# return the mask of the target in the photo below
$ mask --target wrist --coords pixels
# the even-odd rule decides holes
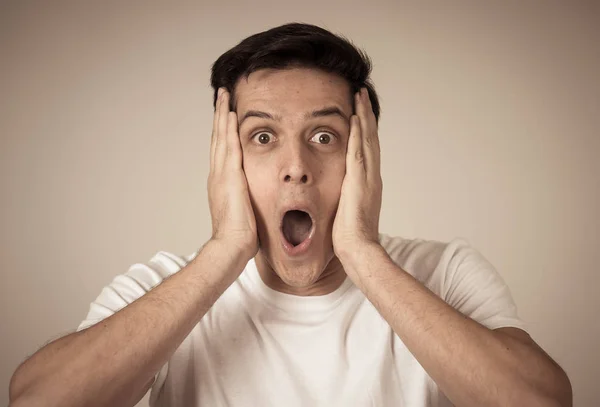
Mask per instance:
[[[235,276],[237,278],[253,255],[250,250],[244,250],[238,246],[226,240],[215,238],[210,238],[204,245],[196,258],[206,259],[215,271],[220,271],[226,274]]]
[[[373,260],[382,256],[387,256],[387,253],[378,241],[368,241],[366,242],[359,242],[344,245],[341,249],[336,252],[336,254],[345,269],[349,270],[360,269],[367,265]]]
[[[367,294],[369,283],[373,278],[377,276],[385,265],[392,261],[387,252],[378,242],[367,242],[360,245],[353,246],[351,250],[344,250],[345,255],[339,258],[343,268],[347,275],[360,290]]]
[[[218,237],[212,237],[207,244],[213,247],[213,250],[217,251],[219,254],[229,258],[238,260],[246,263],[256,255],[258,247],[252,247],[249,244],[241,243],[237,240]]]

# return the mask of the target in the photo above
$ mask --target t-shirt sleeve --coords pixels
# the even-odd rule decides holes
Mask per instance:
[[[146,263],[138,263],[131,266],[126,273],[116,276],[111,283],[104,287],[96,299],[91,303],[86,317],[79,325],[77,329],[78,332],[88,328],[109,317],[124,308],[150,291],[168,277],[178,271],[186,265],[189,259],[164,252],[159,252]],[[156,383],[158,377],[166,374],[168,363],[155,375],[154,382]]]
[[[86,317],[77,328],[77,332],[92,326],[117,312],[147,293],[162,282],[163,280],[184,267],[186,263],[186,259],[174,255],[166,252],[159,252],[146,263],[138,263],[131,266],[126,273],[116,276],[111,283],[103,288],[99,295],[90,305],[88,313]]]
[[[526,324],[519,318],[516,305],[509,289],[502,277],[494,267],[484,256],[462,239],[455,239],[447,245],[442,254],[438,265],[434,273],[442,276],[441,296],[447,303],[460,312],[490,329],[495,329],[503,327],[512,327],[527,330]]]

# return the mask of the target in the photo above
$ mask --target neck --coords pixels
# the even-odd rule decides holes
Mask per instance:
[[[276,291],[288,294],[300,296],[319,296],[328,294],[333,292],[340,287],[347,277],[341,263],[337,257],[333,256],[332,260],[329,262],[317,280],[313,283],[304,287],[294,287],[287,284],[281,279],[260,251],[255,258],[257,269],[262,280],[268,287]]]

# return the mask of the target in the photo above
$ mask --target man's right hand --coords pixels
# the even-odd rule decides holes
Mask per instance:
[[[92,326],[49,343],[24,362],[12,376],[9,387],[10,407],[41,406],[134,406],[142,397],[154,381],[156,375],[201,319],[244,268],[247,262],[258,251],[258,239],[254,214],[251,206],[246,178],[242,168],[242,156],[236,114],[228,110],[229,95],[225,94],[219,100],[215,114],[211,146],[211,166],[208,186],[214,236],[185,267],[143,294],[134,289],[135,294],[119,295],[119,302],[125,300],[128,304],[123,308],[105,298],[103,309],[113,310],[113,314]],[[154,280],[156,274],[153,270],[150,279]]]
[[[225,247],[236,250],[249,260],[256,255],[258,248],[258,239],[255,216],[251,205],[247,181],[242,165],[242,151],[239,138],[237,117],[236,113],[229,110],[230,94],[224,88],[220,88],[214,116],[211,142],[210,173],[208,179],[208,188],[209,204],[212,221],[212,240],[222,243]]]

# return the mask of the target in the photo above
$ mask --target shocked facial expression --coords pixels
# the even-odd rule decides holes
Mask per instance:
[[[294,68],[283,70],[264,69],[251,73],[247,79],[243,78],[236,84],[235,95],[240,137],[243,153],[243,163],[257,224],[260,245],[259,254],[285,284],[295,287],[307,287],[316,282],[333,258],[332,230],[346,168],[346,148],[350,129],[349,120],[353,113],[352,96],[349,85],[343,78],[314,69]]]

